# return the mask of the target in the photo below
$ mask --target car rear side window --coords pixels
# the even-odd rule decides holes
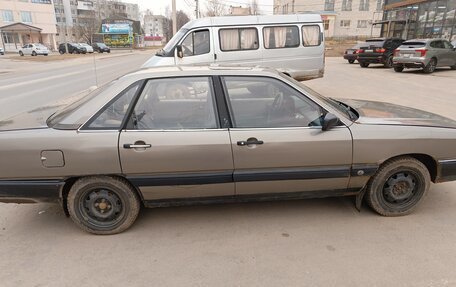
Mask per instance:
[[[228,76],[223,78],[224,87],[227,94],[234,127],[241,128],[266,128],[297,127],[320,126],[324,110],[319,106],[297,91],[280,81],[276,79],[264,77],[242,77]]]
[[[297,26],[283,26],[279,27],[267,27],[263,28],[264,48],[268,49],[287,48],[298,47],[300,42],[299,29]]]
[[[314,46],[319,46],[321,43],[320,27],[317,25],[305,25],[307,26],[302,26],[303,44],[305,47]]]
[[[177,78],[154,79],[148,81],[135,107],[128,124],[128,129],[147,130],[169,130],[192,129],[212,129],[218,127],[216,116],[215,102],[213,98],[212,82],[210,78],[206,77],[181,77]]]
[[[223,29],[219,30],[220,47],[221,51],[228,51],[251,50],[255,50],[259,48],[258,32],[256,28],[235,28],[233,29]]]

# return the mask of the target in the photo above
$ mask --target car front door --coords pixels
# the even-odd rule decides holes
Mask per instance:
[[[30,49],[31,45],[29,44],[25,45],[24,45],[22,50],[24,55],[30,55],[31,53],[31,47]]]
[[[212,82],[210,77],[196,77],[189,77],[152,79],[147,82],[132,112],[125,130],[121,131],[119,141],[119,153],[123,172],[132,183],[140,189],[144,200],[148,201],[153,200],[234,195],[234,185],[232,181],[233,167],[232,154],[228,128],[222,129],[218,119]]]
[[[237,195],[253,194],[309,192],[314,196],[328,192],[333,195],[346,192],[349,181],[350,171],[352,160],[352,139],[349,129],[342,124],[328,131],[322,131],[321,120],[327,112],[303,94],[279,79],[264,77],[247,77],[227,76],[222,78],[222,82],[228,101],[233,127],[230,131],[235,169],[234,176]]]
[[[182,53],[183,54],[179,55],[176,48],[175,52],[175,61],[176,65],[201,64],[209,64],[214,61],[213,48],[213,44],[211,38],[211,28],[205,28],[207,29],[195,30],[188,33],[184,38],[180,45],[182,49]]]

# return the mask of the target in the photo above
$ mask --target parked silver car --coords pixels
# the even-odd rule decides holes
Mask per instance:
[[[32,44],[27,44],[20,48],[19,50],[19,54],[20,56],[29,55],[34,56],[41,55],[48,56],[49,52],[50,53],[48,48],[42,44],[40,43],[30,43]]]
[[[0,202],[60,201],[75,223],[83,229],[96,234],[111,234],[123,231],[135,221],[141,206],[154,207],[260,200],[278,200],[347,195],[356,196],[358,209],[364,195],[369,205],[382,216],[398,216],[410,213],[428,192],[431,182],[435,183],[456,180],[456,121],[412,108],[385,103],[356,100],[336,100],[324,97],[282,73],[262,68],[210,67],[181,66],[144,69],[124,76],[48,117],[57,108],[53,106],[42,107],[0,122]]]
[[[4,52],[3,48],[0,47],[0,55],[4,55]]]
[[[413,40],[409,40],[403,43],[400,47],[395,50],[393,61],[393,67],[396,72],[402,72],[404,68],[422,68],[425,73],[433,73],[437,67],[444,67],[448,66],[452,69],[456,69],[456,48],[448,41],[444,39],[415,39]]]

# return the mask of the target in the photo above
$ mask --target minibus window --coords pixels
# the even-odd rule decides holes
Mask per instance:
[[[297,26],[282,26],[280,27],[266,27],[263,29],[264,47],[267,49],[285,48],[298,47],[300,42],[299,35],[299,30]]]
[[[232,29],[222,29],[219,31],[220,45],[220,49],[223,51],[253,50],[258,49],[258,33],[256,28],[236,28]]]
[[[210,49],[210,39],[209,30],[199,30],[201,31],[196,31],[189,34],[185,39],[182,44],[183,52],[184,52],[184,56],[191,56],[204,54],[209,53]]]
[[[321,42],[320,33],[320,27],[316,25],[308,25],[306,26],[302,26],[303,41],[303,45],[306,46],[319,46]]]

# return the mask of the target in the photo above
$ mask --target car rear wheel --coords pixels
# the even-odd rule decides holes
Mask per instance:
[[[395,72],[402,72],[404,69],[404,67],[400,66],[395,66],[394,69]]]
[[[348,60],[349,63],[352,64],[356,61],[354,60]]]
[[[125,230],[131,226],[137,218],[140,208],[140,201],[136,192],[126,180],[119,178],[104,176],[94,176],[80,179],[73,184],[67,198],[67,207],[71,218],[77,226],[86,231],[95,234],[106,235],[119,233]]]
[[[385,62],[384,65],[385,68],[389,68],[393,67],[393,57],[392,55],[388,57]]]
[[[424,72],[427,73],[433,73],[435,71],[437,63],[436,59],[432,58],[429,62],[423,69]]]
[[[62,56],[65,52],[63,50],[59,50],[59,52]]]
[[[363,68],[365,68],[369,66],[369,63],[361,62],[359,62],[360,66]]]
[[[413,158],[407,157],[403,157],[388,161],[382,165],[374,176],[369,181],[366,192],[366,200],[370,207],[378,213],[384,216],[399,216],[406,215],[412,212],[421,201],[429,190],[430,184],[430,176],[429,172],[424,164]]]

